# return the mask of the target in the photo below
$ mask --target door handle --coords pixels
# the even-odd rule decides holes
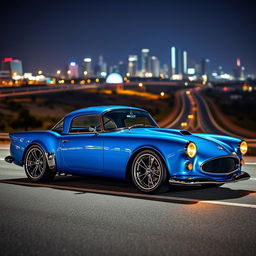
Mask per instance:
[[[69,141],[70,140],[62,140],[62,143],[65,143]]]

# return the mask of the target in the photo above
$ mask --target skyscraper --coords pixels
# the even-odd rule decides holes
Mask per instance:
[[[78,64],[77,66],[76,62],[72,62],[74,61],[70,62],[69,66],[68,69],[69,67],[67,74],[69,79],[79,78],[77,77],[79,77],[78,70]]]
[[[89,77],[93,76],[92,63],[92,59],[87,57],[85,59],[84,57],[83,68],[83,73],[84,75]]]
[[[179,49],[178,49],[174,46],[172,46],[171,49],[171,69],[170,71],[172,79],[177,80],[181,80],[183,76],[182,75],[184,74],[183,71],[185,69],[184,65],[186,65],[186,70],[187,68],[187,61],[186,59],[184,63],[184,52],[183,52]],[[186,54],[185,52],[185,56],[186,58]]]
[[[8,72],[10,77],[18,76],[22,76],[23,74],[22,62],[19,60],[11,58],[5,58],[2,62],[2,68],[1,66],[2,71]]]
[[[127,67],[126,63],[122,61],[121,60],[118,64],[118,73],[122,75],[124,77],[126,75]]]
[[[174,47],[171,47],[171,76],[175,75],[176,73],[177,75],[177,52],[176,47],[172,46]]]
[[[183,51],[182,56],[183,57],[182,60],[182,71],[183,75],[187,75],[188,61],[187,51]]]
[[[159,77],[160,75],[160,63],[159,59],[155,56],[151,56],[150,59],[151,72],[153,77]]]
[[[103,56],[101,54],[99,57],[99,60],[96,66],[95,67],[95,72],[94,72],[97,76],[102,77],[106,77],[107,75],[107,64],[108,63],[104,62]]]
[[[136,55],[129,55],[128,60],[128,71],[129,75],[133,77],[137,76],[138,70],[138,56]]]
[[[148,74],[150,71],[150,50],[148,49],[142,49],[141,52],[141,73],[144,78],[147,72]]]
[[[236,65],[234,69],[234,78],[237,80],[241,80],[239,81],[245,80],[245,72],[244,74],[245,69],[242,65],[241,67],[241,62],[239,58],[238,58],[236,62]]]
[[[203,76],[207,79],[205,80],[209,80],[211,79],[210,64],[210,59],[206,58],[204,58],[203,60],[202,58],[201,69],[201,74],[202,78]]]

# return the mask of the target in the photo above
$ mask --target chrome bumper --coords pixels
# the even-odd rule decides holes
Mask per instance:
[[[251,176],[247,173],[242,171],[241,173],[236,175],[231,178],[224,181],[217,181],[212,179],[202,178],[191,178],[183,179],[171,178],[169,179],[169,183],[172,185],[195,185],[214,184],[221,184],[235,182],[244,180],[248,180],[250,177]]]

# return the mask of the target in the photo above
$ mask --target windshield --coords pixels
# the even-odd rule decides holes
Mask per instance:
[[[103,115],[103,119],[104,129],[109,131],[112,130],[125,128],[152,127],[158,127],[157,123],[154,120],[150,115],[150,114],[145,111],[136,110],[128,109],[124,109],[122,110],[115,110],[108,112],[107,113]]]

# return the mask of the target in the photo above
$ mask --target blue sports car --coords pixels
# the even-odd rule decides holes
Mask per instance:
[[[247,151],[247,142],[237,138],[212,134],[192,134],[186,130],[168,129],[161,129],[148,112],[139,108],[123,106],[98,106],[78,110],[68,114],[54,126],[51,130],[45,131],[20,132],[10,133],[11,144],[10,148],[11,156],[7,156],[5,160],[24,167],[27,177],[34,182],[51,181],[57,173],[82,174],[123,179],[130,178],[138,189],[146,193],[155,192],[169,184],[196,185],[212,184],[221,185],[227,182],[235,182],[241,180],[249,179],[249,175],[241,170],[244,163],[243,156]]]

